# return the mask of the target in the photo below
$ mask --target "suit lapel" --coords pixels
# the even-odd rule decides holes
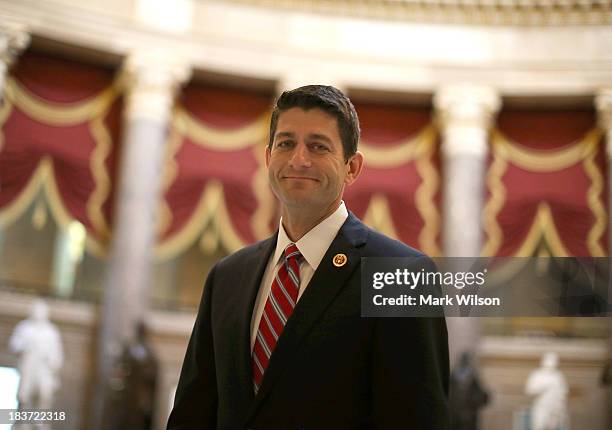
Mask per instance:
[[[251,333],[251,322],[254,305],[264,272],[271,254],[274,250],[276,245],[277,234],[260,243],[256,251],[245,257],[243,262],[242,281],[241,283],[244,287],[244,294],[237,310],[237,314],[240,319],[239,324],[240,333],[238,338],[240,343],[238,351],[238,367],[239,373],[238,378],[240,382],[239,386],[241,390],[240,396],[244,405],[248,408],[252,403],[254,395],[253,391],[251,361],[251,349],[250,345]]]
[[[349,216],[327,251],[309,284],[296,306],[283,331],[274,350],[260,388],[256,396],[247,420],[255,413],[269,392],[271,388],[286,367],[284,363],[290,362],[294,357],[303,339],[343,287],[350,276],[359,265],[361,257],[360,247],[365,243],[367,236],[367,228],[350,212]],[[337,254],[345,254],[347,258],[346,264],[337,268],[332,261]]]

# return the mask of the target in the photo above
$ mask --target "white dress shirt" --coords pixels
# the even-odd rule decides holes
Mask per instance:
[[[295,243],[303,257],[300,267],[300,282],[298,296],[299,301],[329,247],[349,215],[345,205],[342,201],[338,208],[329,216],[314,227]],[[276,248],[267,265],[255,302],[251,323],[251,351],[253,347],[264,308],[269,295],[274,277],[282,260],[284,250],[291,242],[283,226],[281,217]]]

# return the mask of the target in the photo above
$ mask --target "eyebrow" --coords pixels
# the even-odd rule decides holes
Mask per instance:
[[[288,137],[292,138],[296,135],[294,133],[290,132],[279,132],[275,134],[275,139],[279,138]]]
[[[331,143],[332,142],[330,138],[325,135],[317,133],[312,133],[314,134],[309,134],[308,137],[310,139],[315,139],[322,140],[326,142]]]
[[[323,134],[317,133],[312,133],[308,135],[308,139],[316,139],[324,141],[330,143],[332,142],[330,138]],[[278,132],[275,136],[275,140],[281,138],[287,137],[289,138],[293,138],[295,137],[295,133],[289,132]]]

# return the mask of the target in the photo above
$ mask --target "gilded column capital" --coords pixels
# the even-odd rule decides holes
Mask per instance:
[[[2,97],[5,81],[7,71],[19,55],[23,52],[30,42],[30,36],[24,25],[12,22],[0,22],[0,98]]]
[[[454,84],[439,88],[434,97],[434,105],[443,136],[442,150],[446,156],[453,156],[461,154],[466,154],[483,157],[487,154],[487,139],[489,130],[494,118],[501,106],[501,98],[495,89],[491,87],[467,84]]]
[[[0,24],[0,59],[4,65],[5,68],[11,65],[20,54],[26,49],[30,42],[30,36],[25,26],[21,24],[15,23],[4,22]]]
[[[191,68],[185,60],[165,51],[138,51],[127,57],[121,71],[120,81],[127,94],[127,100],[125,113],[128,120],[132,120],[137,118],[154,120],[158,122],[167,122],[177,90],[188,80],[191,74]]]
[[[603,88],[598,91],[595,97],[595,104],[597,111],[599,125],[604,131],[606,135],[606,151],[608,159],[612,161],[612,86],[607,88]]]

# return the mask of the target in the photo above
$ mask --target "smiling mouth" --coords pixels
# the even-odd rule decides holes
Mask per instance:
[[[301,180],[305,180],[314,181],[318,182],[318,180],[314,178],[309,177],[293,176],[284,176],[280,179],[284,179]]]

